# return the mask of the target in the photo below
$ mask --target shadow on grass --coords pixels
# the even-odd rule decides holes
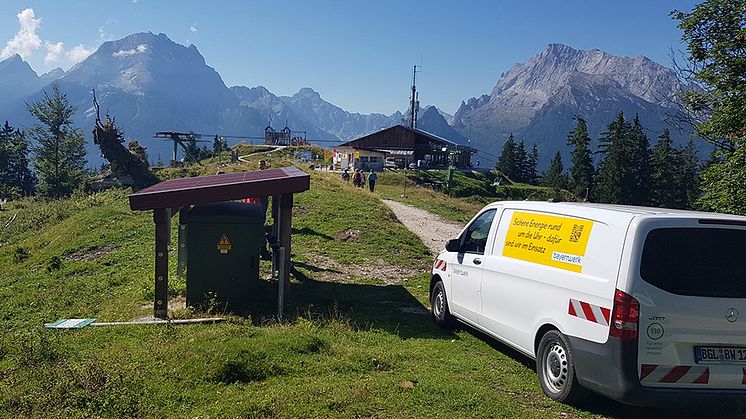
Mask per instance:
[[[286,298],[286,304],[284,310],[286,321],[299,317],[315,319],[339,319],[350,322],[354,328],[379,330],[398,335],[402,339],[418,338],[439,339],[457,339],[456,335],[435,325],[430,318],[429,311],[403,285],[378,285],[328,282],[315,280],[304,275],[299,282],[291,281]],[[258,325],[276,319],[277,311],[277,284],[273,282],[262,282],[253,288],[253,297],[250,305],[240,310],[232,309],[236,314],[250,318]]]
[[[576,408],[606,417],[637,419],[656,419],[674,417],[678,419],[695,418],[746,418],[746,405],[742,406],[717,404],[692,406],[683,406],[679,408],[662,408],[630,406],[591,392],[586,400],[574,405]],[[458,323],[458,328],[487,343],[494,349],[511,358],[532,371],[536,371],[536,362],[527,356],[504,344],[492,337],[480,331],[462,323]]]
[[[311,279],[297,268],[301,268],[315,273],[322,272],[328,272],[332,273],[341,274],[342,271],[332,268],[322,268],[309,264],[301,262],[293,262],[291,274],[299,281],[303,282]]]
[[[300,229],[292,228],[292,234],[297,235],[306,235],[315,236],[328,240],[333,240],[334,238],[326,234],[322,233],[320,233],[314,230],[307,227],[304,227]]]

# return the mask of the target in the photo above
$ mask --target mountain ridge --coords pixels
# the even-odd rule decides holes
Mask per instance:
[[[323,99],[322,94],[307,86],[290,96],[277,96],[264,86],[226,86],[217,70],[208,65],[195,45],[185,46],[174,42],[164,33],[141,32],[103,43],[93,54],[66,72],[58,68],[40,76],[18,56],[0,62],[0,74],[17,74],[0,79],[0,90],[2,81],[20,79],[14,84],[26,86],[12,102],[0,103],[0,116],[19,126],[29,126],[34,123],[24,105],[40,99],[51,81],[60,83],[72,104],[79,108],[74,122],[87,134],[94,121],[91,90],[96,90],[102,110],[116,117],[127,138],[137,138],[149,148],[151,161],[159,154],[169,155],[170,144],[150,139],[153,132],[167,130],[259,137],[270,122],[277,130],[287,125],[294,130],[307,132],[310,139],[321,140],[326,147],[395,125],[405,123],[406,115],[399,111],[389,115],[379,113],[363,114],[350,112]],[[579,115],[587,119],[592,138],[596,139],[618,112],[623,111],[631,118],[638,113],[653,140],[662,129],[661,116],[670,110],[674,93],[683,89],[672,71],[644,57],[618,57],[599,50],[582,51],[562,44],[550,44],[541,52],[502,73],[490,93],[462,101],[453,117],[434,106],[424,106],[419,111],[418,128],[463,144],[469,143],[487,155],[496,156],[509,133],[538,146],[542,165],[558,150],[567,156],[566,135],[574,126],[574,118]],[[95,162],[98,151],[89,143],[89,155]],[[687,135],[672,133],[679,143]],[[481,161],[492,161],[483,155]]]

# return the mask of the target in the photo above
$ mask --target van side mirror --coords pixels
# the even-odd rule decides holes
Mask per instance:
[[[452,239],[447,242],[445,247],[446,251],[451,252],[459,252],[461,246],[460,239]]]

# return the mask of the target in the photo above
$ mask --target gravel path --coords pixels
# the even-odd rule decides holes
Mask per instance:
[[[463,227],[463,225],[450,221],[421,209],[406,205],[395,201],[387,200],[382,200],[394,213],[401,223],[417,235],[430,250],[435,255],[444,249],[447,240],[457,237]]]

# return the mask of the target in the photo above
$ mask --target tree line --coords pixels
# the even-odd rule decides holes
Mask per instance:
[[[51,94],[45,92],[43,99],[26,107],[38,122],[33,127],[24,131],[13,127],[7,120],[0,130],[0,197],[13,198],[35,194],[53,198],[68,196],[81,187],[86,176],[85,141],[81,131],[72,126],[72,118],[75,112],[75,107],[71,105],[57,84],[53,84]]]
[[[45,91],[42,99],[32,104],[28,104],[27,109],[38,122],[26,131],[13,127],[8,120],[0,128],[0,199],[14,199],[25,196],[37,195],[52,198],[67,197],[77,190],[84,189],[86,180],[95,173],[85,168],[86,162],[85,140],[81,131],[72,125],[76,108],[70,104],[66,96],[57,84],[52,84],[51,93]],[[217,136],[213,139],[212,148],[198,147],[196,137],[193,135],[187,140],[185,162],[189,164],[217,155],[229,149],[226,140]],[[137,140],[130,140],[127,149],[149,167],[147,151]],[[124,141],[121,133],[114,125],[114,119],[107,116],[108,123],[117,130],[119,143]],[[108,165],[104,165],[101,170],[106,170]]]
[[[567,135],[567,145],[570,150],[570,168],[566,172],[560,151],[556,153],[546,171],[536,177],[536,163],[538,156],[535,145],[526,154],[524,142],[516,143],[512,135],[508,139],[498,160],[497,170],[513,181],[569,190],[579,199],[602,203],[650,206],[686,209],[694,206],[698,193],[699,164],[696,157],[696,150],[692,141],[683,147],[674,147],[668,129],[663,130],[654,147],[650,148],[650,142],[637,116],[630,123],[621,111],[614,121],[610,122],[599,140],[597,150],[593,151],[586,121],[580,117],[576,118],[576,128]],[[599,164],[594,166],[594,154],[601,156]]]

